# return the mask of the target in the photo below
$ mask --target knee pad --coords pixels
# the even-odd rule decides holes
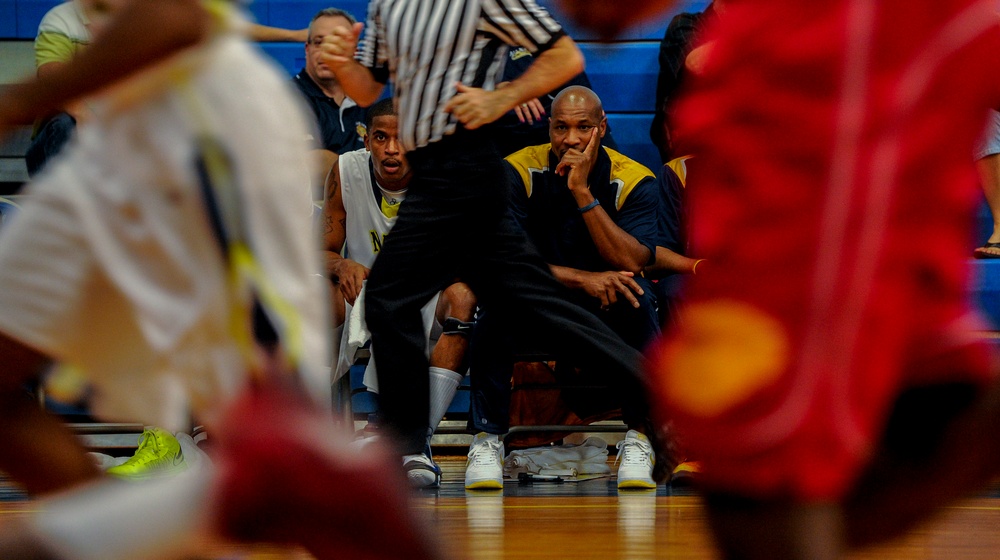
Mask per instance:
[[[442,335],[460,335],[468,338],[471,334],[472,330],[476,324],[475,320],[469,322],[465,322],[453,317],[447,317],[442,324]]]

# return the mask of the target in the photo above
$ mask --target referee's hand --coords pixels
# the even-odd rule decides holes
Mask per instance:
[[[320,62],[332,70],[339,68],[348,63],[353,62],[360,36],[364,27],[364,23],[358,22],[350,28],[337,26],[331,34],[324,36],[320,48],[321,52]]]
[[[510,108],[506,103],[505,98],[497,91],[489,91],[467,86],[461,83],[456,83],[457,93],[445,106],[444,111],[452,114],[469,130],[475,129],[495,121],[505,114]]]

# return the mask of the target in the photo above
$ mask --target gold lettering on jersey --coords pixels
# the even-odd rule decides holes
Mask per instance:
[[[386,236],[374,229],[369,231],[370,239],[372,246],[372,250],[373,254],[378,254],[382,247]]]

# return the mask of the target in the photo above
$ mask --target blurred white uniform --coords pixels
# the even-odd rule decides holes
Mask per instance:
[[[329,403],[329,381],[323,371],[327,361],[325,291],[319,276],[318,250],[310,229],[309,147],[305,142],[310,121],[281,72],[270,65],[255,48],[234,33],[222,32],[210,41],[135,78],[104,96],[98,119],[79,130],[79,143],[35,180],[19,214],[0,235],[0,331],[56,359],[79,366],[94,388],[91,405],[97,415],[154,424],[175,431],[185,426],[191,413],[208,412],[243,384],[246,367],[228,325],[226,264],[210,225],[196,170],[196,137],[208,134],[223,144],[232,161],[251,248],[267,280],[284,301],[299,327],[306,383],[321,403]],[[226,28],[246,24],[230,13]]]

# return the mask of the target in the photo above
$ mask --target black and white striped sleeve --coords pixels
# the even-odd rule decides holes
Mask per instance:
[[[560,38],[566,34],[561,25],[543,8],[533,0],[484,0],[482,6],[482,20],[483,30],[492,33],[510,46],[523,47],[533,54],[547,49]]]
[[[370,69],[376,81],[383,84],[387,83],[390,75],[389,60],[385,38],[385,28],[380,13],[380,2],[373,1],[369,3],[363,38],[359,43],[355,59],[362,65]]]

